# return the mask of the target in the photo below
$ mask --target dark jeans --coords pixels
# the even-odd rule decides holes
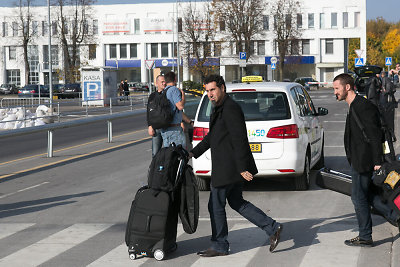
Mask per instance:
[[[277,222],[268,216],[261,210],[249,202],[243,199],[242,193],[243,189],[243,183],[241,182],[221,187],[213,187],[211,184],[211,189],[208,207],[211,222],[212,234],[211,240],[212,242],[211,248],[220,252],[228,253],[229,249],[229,242],[227,241],[228,235],[228,228],[225,208],[227,199],[230,207],[236,211],[245,218],[263,230],[269,235],[271,235],[275,233],[279,225]]]
[[[354,206],[359,228],[359,236],[361,239],[368,240],[372,239],[372,225],[370,205],[369,196],[369,189],[371,181],[372,173],[373,172],[359,173],[353,169],[351,174],[352,178],[352,193],[351,198]]]
[[[161,131],[160,129],[156,129],[155,132],[155,136],[152,137],[152,157],[154,157],[157,152],[161,149],[163,141],[162,140]]]

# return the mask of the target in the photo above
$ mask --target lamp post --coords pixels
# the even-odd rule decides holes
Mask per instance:
[[[50,0],[47,0],[48,6],[48,31],[49,35],[48,44],[49,63],[49,91],[50,103],[51,115],[53,112],[53,107],[52,109],[53,99],[52,78],[52,63],[51,44],[51,28],[50,9]]]

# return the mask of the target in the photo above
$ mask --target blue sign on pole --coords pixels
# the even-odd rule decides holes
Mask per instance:
[[[392,57],[386,57],[385,61],[385,65],[387,66],[391,66],[392,64]]]
[[[244,59],[245,61],[246,57],[246,52],[241,52],[239,53],[239,57],[242,61]]]
[[[365,66],[364,65],[364,58],[355,58],[355,67]]]
[[[276,63],[271,63],[271,69],[274,70],[276,69]]]

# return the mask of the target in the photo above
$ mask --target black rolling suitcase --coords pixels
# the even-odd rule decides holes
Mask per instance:
[[[138,190],[132,203],[127,225],[125,236],[125,241],[128,248],[129,257],[134,260],[139,255],[153,257],[157,260],[163,260],[167,253],[171,252],[177,248],[176,239],[179,208],[179,191],[182,175],[185,169],[188,160],[186,151],[180,146],[175,146],[174,144],[167,148],[163,148],[155,155],[150,166],[148,181],[150,185],[142,187]]]
[[[316,183],[319,187],[327,189],[344,194],[350,196],[351,196],[351,192],[352,184],[351,176],[343,173],[332,170],[328,168],[322,168],[318,173],[316,179]]]

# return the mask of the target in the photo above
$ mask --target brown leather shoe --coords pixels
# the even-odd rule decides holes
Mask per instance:
[[[196,254],[203,257],[208,257],[225,256],[229,254],[227,253],[219,252],[213,249],[210,248],[204,251],[200,251]]]
[[[279,243],[280,238],[280,234],[283,228],[283,226],[281,223],[278,227],[277,231],[271,236],[270,237],[270,249],[269,247],[270,252],[273,252],[275,248],[276,248]]]

